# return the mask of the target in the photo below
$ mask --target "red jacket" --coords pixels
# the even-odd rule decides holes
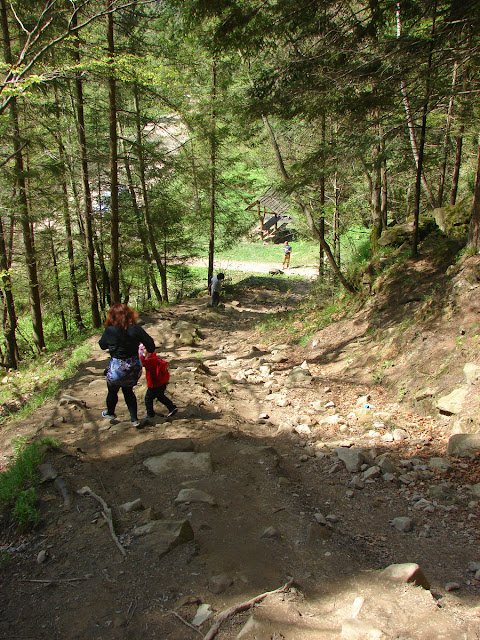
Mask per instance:
[[[147,387],[152,388],[159,387],[168,383],[169,379],[168,362],[159,358],[156,353],[152,353],[149,358],[139,357],[146,372]]]

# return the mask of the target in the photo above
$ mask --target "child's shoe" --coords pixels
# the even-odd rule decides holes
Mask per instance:
[[[158,414],[154,412],[153,414],[146,413],[143,418],[146,419],[153,419],[157,414],[158,416]]]
[[[175,406],[167,415],[167,417],[170,417],[174,415],[178,410],[177,406],[176,408]]]
[[[107,410],[103,410],[105,411],[102,411],[102,417],[112,420],[116,418],[115,414],[109,414]]]

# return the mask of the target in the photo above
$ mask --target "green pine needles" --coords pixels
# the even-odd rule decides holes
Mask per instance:
[[[0,474],[0,511],[10,510],[11,521],[22,531],[28,531],[40,523],[40,515],[36,506],[37,500],[35,486],[39,480],[38,467],[44,459],[46,450],[50,447],[56,447],[60,444],[51,438],[45,438],[28,444],[24,438],[17,438],[13,444],[14,455],[7,469]]]

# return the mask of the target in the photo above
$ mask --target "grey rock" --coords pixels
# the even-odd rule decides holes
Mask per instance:
[[[446,455],[455,455],[459,457],[474,458],[480,451],[480,433],[476,433],[472,434],[456,434],[450,437],[447,447]]]
[[[48,556],[48,552],[45,550],[41,550],[38,554],[36,560],[37,564],[42,564],[47,560]]]
[[[419,565],[414,563],[404,563],[400,564],[395,564],[388,566],[385,570],[380,571],[379,576],[383,579],[395,582],[412,583],[417,586],[420,586],[426,589],[430,589],[430,585]]]
[[[148,545],[154,547],[155,552],[162,556],[175,547],[193,540],[194,538],[194,532],[188,520],[173,521],[169,520],[156,520],[136,528],[132,531],[132,535],[137,538],[146,538]]]
[[[414,397],[415,401],[419,402],[427,398],[435,396],[437,392],[437,388],[429,387],[431,388],[426,388],[421,390],[416,393]]]
[[[233,585],[233,579],[225,573],[216,575],[210,578],[208,583],[209,589],[212,593],[218,594],[222,593],[227,590],[229,586]]]
[[[447,502],[452,501],[456,498],[456,493],[455,489],[451,483],[446,482],[438,485],[431,485],[428,490],[429,494],[432,498],[437,500]]]
[[[467,384],[473,384],[477,383],[480,379],[480,366],[473,363],[466,363],[463,369],[464,374],[466,378]]]
[[[439,457],[434,457],[429,460],[429,468],[438,473],[444,473],[452,469],[453,469],[453,465],[448,459]]]
[[[181,490],[178,495],[175,499],[175,504],[186,503],[186,502],[197,503],[206,503],[213,506],[216,505],[216,501],[212,496],[205,492],[201,490],[193,488],[186,488]]]
[[[387,454],[383,454],[375,458],[375,463],[380,469],[383,474],[390,473],[394,474],[398,474],[399,472],[398,468],[392,463]]]
[[[395,428],[392,433],[393,439],[395,441],[403,441],[407,439],[409,435],[407,431],[403,429],[399,428]]]
[[[461,413],[465,400],[471,391],[466,387],[461,387],[454,390],[449,394],[441,398],[437,402],[437,407],[441,413],[449,415]]]
[[[445,585],[445,590],[448,592],[461,589],[460,588],[460,584],[456,582],[450,582]]]
[[[432,503],[424,498],[422,498],[416,502],[413,506],[414,509],[420,511],[434,511],[434,507],[433,507]]]
[[[354,476],[349,483],[349,487],[353,489],[360,490],[364,489],[365,485],[363,480],[358,476]]]
[[[313,516],[318,524],[323,525],[327,525],[327,521],[328,522],[324,515],[320,512],[316,512]]]
[[[343,447],[335,447],[335,452],[340,460],[344,463],[348,471],[353,473],[360,471],[361,467],[367,460],[367,459],[364,453],[358,449]]]
[[[55,480],[57,478],[58,474],[51,464],[46,463],[38,466],[38,470],[40,475],[39,482],[42,483],[49,481]]]
[[[214,613],[211,609],[211,604],[204,603],[199,606],[195,615],[192,621],[193,625],[198,627],[210,617]]]
[[[265,538],[276,538],[280,535],[278,531],[274,526],[266,528],[260,537]]]
[[[257,639],[262,631],[264,626],[261,622],[257,620],[252,616],[250,616],[245,624],[237,635],[235,640],[250,640]],[[267,635],[271,638],[271,633]]]
[[[363,474],[363,480],[366,481],[366,480],[378,478],[381,474],[381,470],[379,466],[372,466],[367,469]]]
[[[216,378],[221,385],[228,385],[232,383],[232,378],[230,374],[226,371],[221,371],[217,374]]]
[[[475,572],[475,573],[480,570],[480,562],[477,562],[471,561],[468,566],[468,570],[471,572]]]
[[[143,510],[144,508],[142,501],[139,497],[138,499],[123,504],[119,506],[120,510],[126,513]]]
[[[184,476],[193,475],[206,474],[210,475],[213,471],[210,453],[176,452],[174,451],[160,456],[156,456],[146,459],[143,463],[146,468],[156,475],[175,474],[186,475]]]
[[[412,530],[413,526],[413,522],[411,518],[407,517],[398,517],[391,520],[391,524],[398,532],[406,533]]]
[[[301,367],[296,367],[291,370],[288,376],[288,383],[309,382],[312,380],[312,375],[310,371]]]

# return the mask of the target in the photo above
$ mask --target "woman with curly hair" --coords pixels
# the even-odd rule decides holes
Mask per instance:
[[[104,325],[105,329],[98,345],[104,350],[108,349],[111,359],[106,370],[107,386],[108,391],[106,401],[107,409],[101,413],[103,417],[109,419],[114,419],[119,389],[121,389],[130,414],[132,425],[136,427],[140,426],[137,416],[137,401],[133,388],[137,383],[141,375],[142,367],[138,353],[139,345],[143,344],[149,353],[155,352],[155,345],[154,341],[137,322],[138,318],[138,313],[126,304],[118,303],[112,305],[107,313]]]

